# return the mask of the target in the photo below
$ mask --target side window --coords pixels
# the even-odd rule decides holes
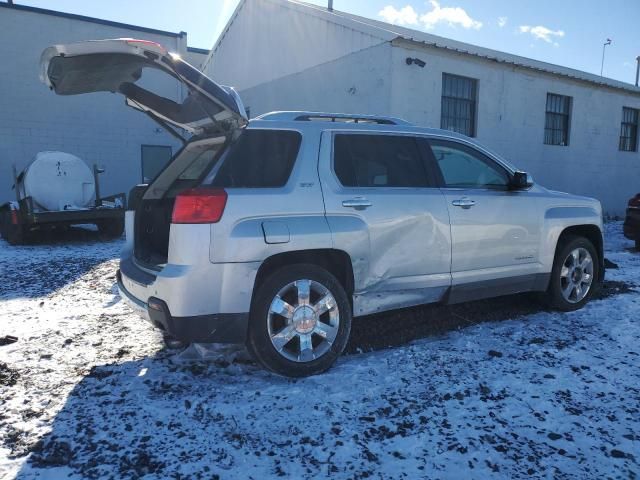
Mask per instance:
[[[481,153],[471,148],[452,142],[429,140],[437,164],[441,173],[446,187],[463,188],[486,188],[505,189],[509,184],[509,177],[506,170]]]
[[[348,134],[336,134],[334,138],[334,170],[341,184],[346,187],[426,187],[430,186],[424,162],[416,139],[408,136]]]
[[[300,132],[284,130],[268,130],[248,129],[243,131],[239,137],[222,156],[219,170],[214,170],[215,177],[210,182],[211,186],[227,188],[269,188],[282,187],[287,183],[300,148],[301,142]]]

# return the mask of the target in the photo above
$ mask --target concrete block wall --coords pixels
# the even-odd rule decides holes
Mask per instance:
[[[172,50],[183,53],[186,48],[186,35],[150,33],[75,19],[4,7],[0,11],[0,87],[0,203],[13,199],[15,194],[11,189],[11,164],[15,163],[20,170],[41,150],[61,150],[77,155],[89,164],[97,163],[106,167],[106,173],[101,176],[101,190],[104,195],[127,191],[141,180],[141,144],[171,145],[175,152],[179,144],[148,117],[125,106],[123,96],[109,93],[101,93],[62,97],[51,92],[39,81],[39,61],[42,50],[53,44],[95,39],[134,37],[160,42]],[[156,84],[160,91],[174,100],[184,94],[176,84],[164,82]],[[151,75],[147,83],[161,82]]]

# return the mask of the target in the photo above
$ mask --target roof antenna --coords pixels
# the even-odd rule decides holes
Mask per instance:
[[[333,0],[328,0],[328,11],[333,11]]]

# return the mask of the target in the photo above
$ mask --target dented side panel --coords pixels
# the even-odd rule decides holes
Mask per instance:
[[[333,248],[347,252],[351,256],[354,275],[354,314],[359,315],[440,300],[450,284],[451,247],[449,217],[444,197],[438,188],[407,188],[377,187],[371,188],[343,187],[338,181],[332,169],[332,152],[333,134],[341,130],[323,132],[320,152],[319,169],[328,223],[332,236]],[[360,208],[347,206],[359,198],[372,205]]]

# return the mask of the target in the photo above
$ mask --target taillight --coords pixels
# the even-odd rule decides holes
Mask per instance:
[[[221,219],[226,205],[227,198],[227,194],[225,190],[217,188],[198,187],[184,191],[177,195],[175,201],[172,216],[172,223],[179,224],[192,224],[215,223]]]
[[[640,208],[640,193],[639,193],[629,200],[628,205],[629,207]]]

